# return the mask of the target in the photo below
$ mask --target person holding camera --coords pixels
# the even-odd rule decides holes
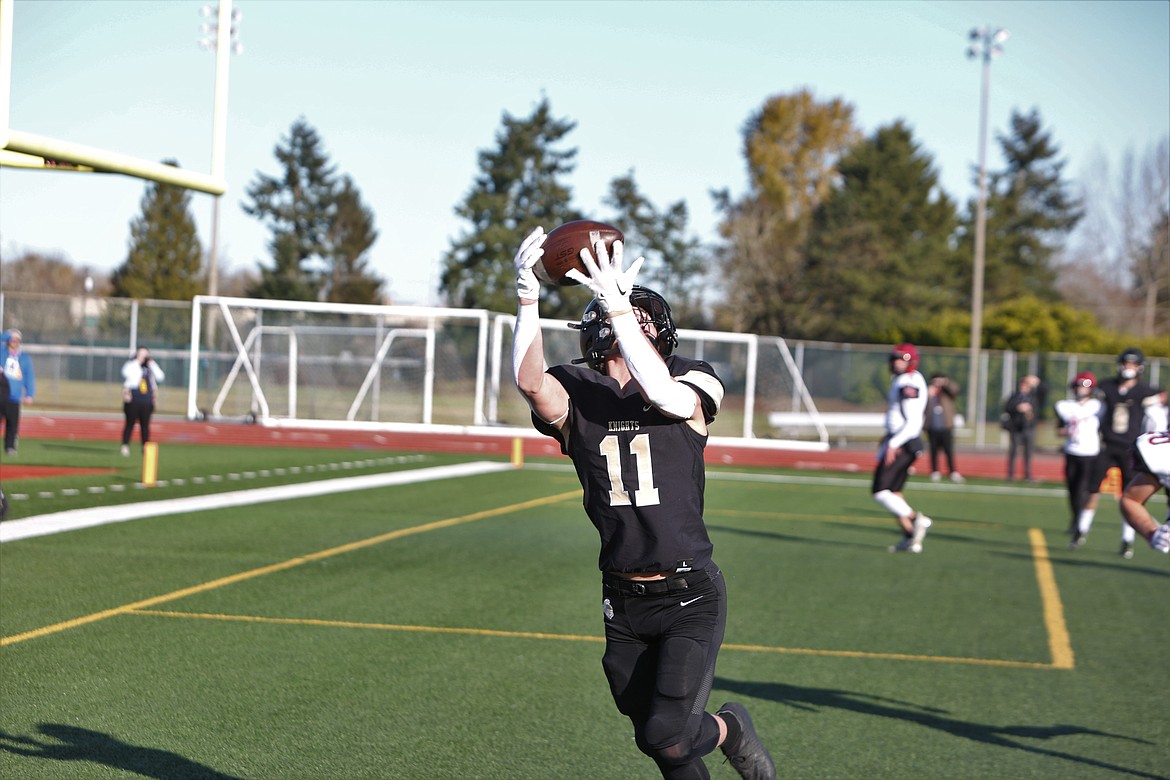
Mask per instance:
[[[954,444],[954,429],[956,413],[956,399],[959,393],[959,384],[944,374],[935,373],[930,378],[927,388],[926,418],[924,429],[927,435],[931,470],[931,479],[936,482],[941,479],[940,466],[940,454],[945,457],[949,477],[953,482],[962,483],[965,479],[955,467]]]
[[[1010,435],[1010,439],[1007,462],[1007,480],[1012,481],[1015,477],[1015,465],[1018,454],[1022,456],[1023,478],[1030,483],[1034,481],[1032,470],[1032,458],[1035,445],[1035,428],[1039,403],[1038,397],[1041,384],[1039,377],[1030,374],[1019,378],[1018,391],[1005,402],[1002,426]]]
[[[126,362],[122,367],[123,385],[123,408],[125,420],[122,436],[121,455],[129,456],[129,444],[135,424],[139,426],[143,446],[150,440],[150,420],[155,408],[158,383],[165,379],[165,374],[150,355],[150,351],[144,347],[139,347],[135,356]]]

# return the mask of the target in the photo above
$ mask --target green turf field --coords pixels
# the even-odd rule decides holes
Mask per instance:
[[[628,724],[613,708],[600,667],[601,618],[596,535],[581,511],[576,480],[564,460],[490,474],[151,518],[11,542],[0,546],[0,778],[339,778],[653,778],[654,766],[635,749]],[[711,471],[706,516],[728,584],[731,613],[711,704],[738,699],[748,704],[784,778],[1170,778],[1170,725],[1164,688],[1166,648],[1170,647],[1170,560],[1142,545],[1130,562],[1117,556],[1117,506],[1106,498],[1089,545],[1074,553],[1065,550],[1066,501],[1059,488],[910,484],[907,498],[936,519],[923,555],[890,555],[885,548],[898,538],[893,521],[869,499],[866,476]],[[55,497],[20,502],[25,517],[47,502],[56,510],[108,501],[138,501],[446,464],[469,458],[315,450],[169,447],[163,457],[164,488],[88,494],[88,487],[134,481],[133,463],[112,476],[65,479],[76,494],[60,495],[61,479],[34,482]],[[717,753],[707,760],[714,779],[736,776]],[[74,448],[73,460],[119,457],[60,442]],[[63,457],[22,447],[22,461]]]

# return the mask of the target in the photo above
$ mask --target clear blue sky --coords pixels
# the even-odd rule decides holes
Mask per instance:
[[[821,99],[840,97],[852,104],[865,133],[901,117],[936,163],[945,191],[962,203],[974,195],[971,171],[977,160],[980,64],[965,57],[968,30],[979,24],[1008,28],[1012,34],[992,68],[990,122],[992,136],[1006,128],[1011,111],[1037,109],[1063,151],[1071,179],[1092,181],[1100,157],[1115,166],[1128,146],[1140,153],[1170,132],[1170,2],[583,2],[349,2],[342,0],[237,0],[244,53],[232,57],[226,154],[228,187],[221,211],[221,267],[241,270],[267,261],[267,230],[239,208],[255,172],[279,173],[272,150],[300,115],[316,128],[339,171],[350,174],[374,213],[381,235],[370,256],[397,303],[434,303],[442,253],[467,226],[452,213],[473,182],[478,152],[493,147],[504,111],[522,118],[546,95],[555,114],[578,122],[566,141],[579,149],[577,170],[569,179],[577,208],[601,217],[608,182],[632,169],[640,189],[659,207],[685,199],[696,236],[716,239],[711,189],[745,190],[740,128],[769,96],[808,87]],[[198,47],[201,1],[15,0],[11,128],[154,160],[174,157],[187,169],[211,171],[214,55]],[[0,172],[0,246],[6,259],[25,248],[62,254],[75,264],[110,271],[125,259],[130,222],[137,214],[146,183],[129,177],[2,168]],[[191,206],[205,246],[210,236],[212,197],[195,193]],[[994,141],[989,148],[989,166],[1000,164]]]

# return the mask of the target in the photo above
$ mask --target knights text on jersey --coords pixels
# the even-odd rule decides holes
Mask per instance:
[[[565,437],[534,416],[536,429],[561,441],[562,451],[572,458],[583,489],[583,506],[602,538],[598,567],[603,571],[628,572],[673,571],[702,568],[711,561],[712,546],[702,520],[705,479],[703,452],[707,439],[683,420],[663,415],[632,388],[624,393],[615,380],[584,366],[560,365],[547,369],[567,390],[571,402]],[[724,389],[713,369],[704,362],[676,356],[665,358],[671,375],[697,389],[708,423],[714,419]]]

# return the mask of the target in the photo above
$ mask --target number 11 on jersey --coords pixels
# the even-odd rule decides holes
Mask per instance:
[[[639,434],[630,441],[630,453],[635,457],[638,485],[634,495],[634,502],[638,507],[660,504],[659,491],[654,485],[650,440],[648,434]],[[602,439],[599,450],[606,460],[610,482],[610,506],[625,506],[631,504],[630,494],[623,488],[622,473],[622,456],[619,438],[613,435],[608,435]]]

